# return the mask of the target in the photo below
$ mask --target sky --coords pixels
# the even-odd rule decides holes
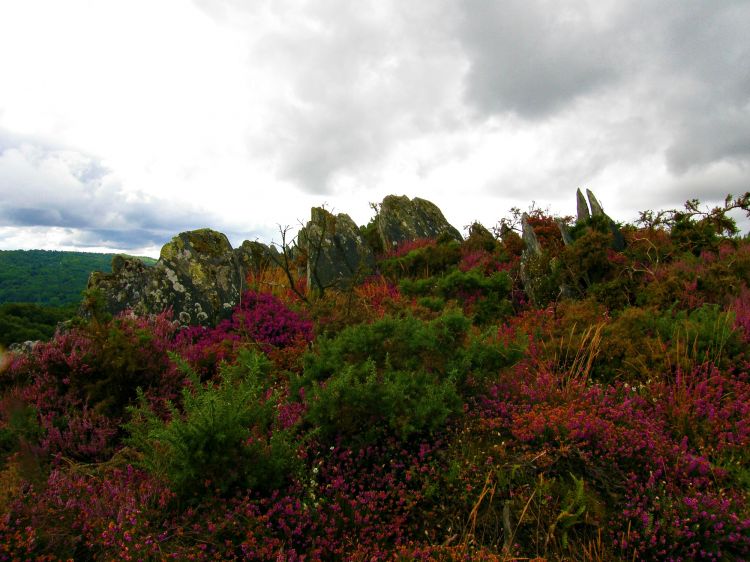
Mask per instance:
[[[709,203],[750,191],[750,4],[747,0],[502,0],[254,0],[0,0],[0,249],[56,249],[123,252],[154,256],[177,233],[206,226],[225,233],[235,247],[245,240],[280,241],[279,228],[308,220],[311,205],[349,214],[360,225],[372,218],[372,205],[390,193],[432,200],[459,230],[476,220],[493,227],[514,206],[525,210],[532,204],[562,216],[575,214],[575,189],[590,188],[613,219],[632,223],[644,209],[678,208],[691,197]]]

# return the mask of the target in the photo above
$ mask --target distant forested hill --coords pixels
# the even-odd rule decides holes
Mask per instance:
[[[110,271],[113,254],[38,250],[16,250],[4,251],[0,250],[0,304],[9,302],[32,303],[55,306],[60,306],[81,302],[81,292],[86,288],[88,276],[93,270]],[[150,258],[142,258],[148,265],[152,265],[157,261]]]

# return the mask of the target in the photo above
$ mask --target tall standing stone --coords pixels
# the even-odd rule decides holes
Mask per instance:
[[[584,196],[579,187],[576,192],[577,212],[577,218],[576,222],[579,223],[588,221],[591,217],[589,210],[588,205]]]
[[[335,215],[322,208],[314,207],[311,211],[311,219],[298,235],[298,241],[301,250],[307,254],[307,286],[322,291],[329,288],[346,289],[374,266],[374,254],[361,235],[356,223],[346,214]]]

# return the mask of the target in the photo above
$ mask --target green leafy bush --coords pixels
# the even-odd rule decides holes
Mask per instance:
[[[462,365],[465,358],[463,345],[471,322],[460,311],[449,310],[430,322],[424,322],[412,316],[400,318],[386,317],[369,324],[361,324],[344,329],[335,338],[320,338],[317,342],[317,352],[306,357],[304,375],[307,381],[318,381],[326,379],[343,370],[348,365],[359,365],[369,360],[381,371],[387,368],[405,371],[423,369],[444,374]]]
[[[443,426],[449,416],[460,411],[462,403],[458,395],[453,377],[442,378],[424,371],[402,371],[388,369],[379,373],[374,362],[370,360],[360,365],[349,365],[322,384],[314,387],[307,416],[308,420],[325,441],[332,441],[338,436],[346,442],[361,445],[375,442],[385,434],[391,434],[402,440],[406,440],[414,434],[437,430]]]
[[[6,303],[0,305],[0,346],[8,346],[13,343],[18,343],[30,340],[46,340],[52,337],[58,324],[73,317],[77,308],[73,305],[62,307],[52,307],[27,303]]]
[[[131,408],[132,419],[127,425],[130,435],[128,443],[143,454],[142,464],[149,472],[168,479],[177,495],[185,499],[200,498],[207,493],[226,495],[238,489],[249,488],[266,492],[280,486],[296,467],[296,449],[291,430],[276,427],[276,399],[265,397],[270,362],[258,352],[242,350],[235,364],[221,367],[218,382],[202,385],[196,373],[181,359],[174,357],[189,378],[192,386],[183,390],[181,411],[172,405],[170,420],[162,420],[152,411],[141,392],[139,406]]]
[[[461,259],[461,244],[453,239],[436,245],[428,245],[413,250],[403,256],[386,259],[379,265],[384,276],[393,279],[408,277],[427,277],[447,271],[459,263]]]
[[[512,283],[506,272],[497,272],[485,277],[479,269],[473,269],[466,271],[455,269],[442,276],[414,280],[406,278],[401,281],[399,286],[400,290],[404,295],[422,297],[419,302],[432,309],[429,301],[423,301],[427,297],[433,297],[445,300],[456,300],[465,304],[468,313],[473,314],[475,323],[482,324],[498,321],[512,312],[512,307],[509,299]]]

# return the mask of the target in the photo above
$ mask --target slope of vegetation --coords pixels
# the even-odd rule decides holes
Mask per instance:
[[[62,307],[55,307],[24,303],[6,303],[0,305],[0,346],[7,347],[12,344],[28,341],[47,340],[53,336],[59,323],[72,318],[76,313],[78,305],[70,305]]]
[[[521,239],[509,232],[500,241],[477,227],[464,243],[420,241],[380,256],[377,273],[348,292],[301,298],[286,287],[287,273],[270,267],[248,279],[249,292],[231,318],[214,328],[178,329],[168,316],[107,318],[90,298],[91,317],[25,355],[10,355],[0,378],[0,559],[189,560],[740,560],[750,558],[750,241],[735,236],[722,208],[711,214],[644,214],[644,225],[625,225],[626,251],[613,252],[607,233],[592,226],[574,228],[575,242],[565,247],[558,239],[552,218],[537,210],[530,219],[544,245],[546,274],[534,306],[520,283]]]
[[[109,271],[114,254],[103,254],[79,252],[36,250],[0,250],[0,304],[12,302],[19,303],[30,303],[54,306],[77,304],[81,301],[81,294],[85,290],[89,274],[93,271]],[[141,258],[148,264],[156,263],[152,258]]]

